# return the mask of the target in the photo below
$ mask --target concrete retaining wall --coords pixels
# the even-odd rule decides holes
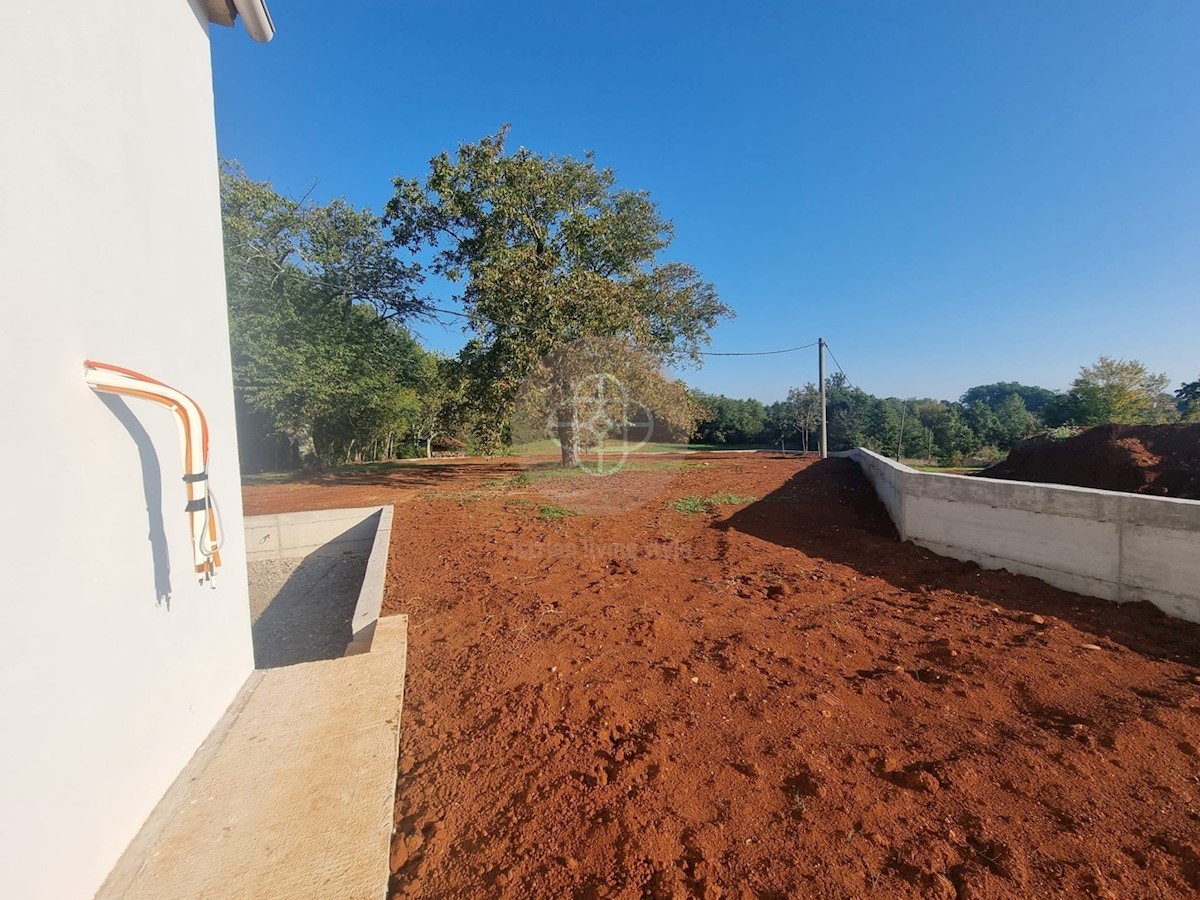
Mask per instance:
[[[861,467],[890,514],[901,537],[943,555],[1038,578],[1057,587],[1118,602],[1147,601],[1173,616],[1200,623],[1200,502],[1073,487],[920,472],[862,448],[832,455],[853,459]]]
[[[393,506],[352,508],[263,515],[244,518],[247,560],[301,558],[313,555],[336,555],[344,553],[369,553],[367,566],[351,625],[353,639],[346,652],[356,653],[370,650],[376,622],[380,614],[386,575]]]

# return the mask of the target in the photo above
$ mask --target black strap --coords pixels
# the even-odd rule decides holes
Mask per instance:
[[[208,480],[208,472],[204,471],[196,474],[187,474],[183,475],[182,480],[186,483],[193,483]]]
[[[185,507],[185,512],[195,512],[207,510],[207,500],[204,498],[197,498],[199,499],[190,500]]]

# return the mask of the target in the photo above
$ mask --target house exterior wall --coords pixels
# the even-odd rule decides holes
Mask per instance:
[[[0,77],[2,201],[0,205],[0,288],[4,294],[0,362],[4,378],[0,478],[3,484],[3,589],[0,593],[0,895],[28,899],[90,896],[251,672],[253,665],[226,315],[208,26],[199,0],[128,0],[120,5],[43,0],[7,8]],[[81,365],[85,357],[140,370],[194,396],[211,426],[211,485],[220,502],[227,540],[215,589],[199,586],[193,576],[177,429],[170,413],[145,401],[102,400],[86,386]]]

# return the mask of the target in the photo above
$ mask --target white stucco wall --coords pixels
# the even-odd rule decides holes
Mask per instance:
[[[919,472],[863,448],[833,454],[857,461],[886,507],[901,537],[940,554],[1035,577],[1063,589],[1119,602],[1147,601],[1173,616],[1200,623],[1200,501],[1122,493],[1067,486]]]
[[[224,293],[209,41],[203,14],[186,0],[128,0],[119,4],[41,0],[7,5],[0,63],[0,173],[0,285],[4,298],[0,367],[4,377],[0,478],[3,485],[3,586],[0,596],[0,896],[23,899],[89,897],[250,673],[252,658]],[[87,357],[143,371],[191,394],[207,413],[211,427],[211,484],[220,500],[228,539],[216,589],[200,588],[193,578],[176,428],[170,414],[151,404],[128,400],[126,421],[144,428],[160,469],[156,476],[121,418],[84,385],[81,362]],[[160,510],[169,566],[170,602],[156,599],[165,577],[147,537]]]

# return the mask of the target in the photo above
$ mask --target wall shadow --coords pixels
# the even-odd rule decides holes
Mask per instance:
[[[132,438],[137,448],[140,459],[144,496],[148,521],[148,539],[150,543],[154,574],[156,605],[166,604],[169,610],[171,593],[170,570],[170,560],[162,513],[162,477],[161,468],[155,447],[149,435],[136,416],[120,398],[110,394],[98,394],[99,398],[125,428]]]
[[[984,570],[976,564],[943,557],[909,542],[901,543],[889,515],[858,465],[849,459],[831,458],[812,462],[774,492],[717,523],[716,527],[740,532],[854,569],[859,574],[881,578],[892,586],[919,595],[942,589],[977,596],[994,606],[1021,614],[1057,617],[1096,637],[1110,639],[1146,656],[1200,666],[1200,625],[1173,618],[1147,603],[1118,604],[1057,589],[1037,579],[1000,570]]]
[[[270,668],[344,656],[352,637],[352,621],[366,571],[369,553],[364,553],[315,554],[299,559],[252,560],[248,564],[252,625],[252,638],[256,668]]]

